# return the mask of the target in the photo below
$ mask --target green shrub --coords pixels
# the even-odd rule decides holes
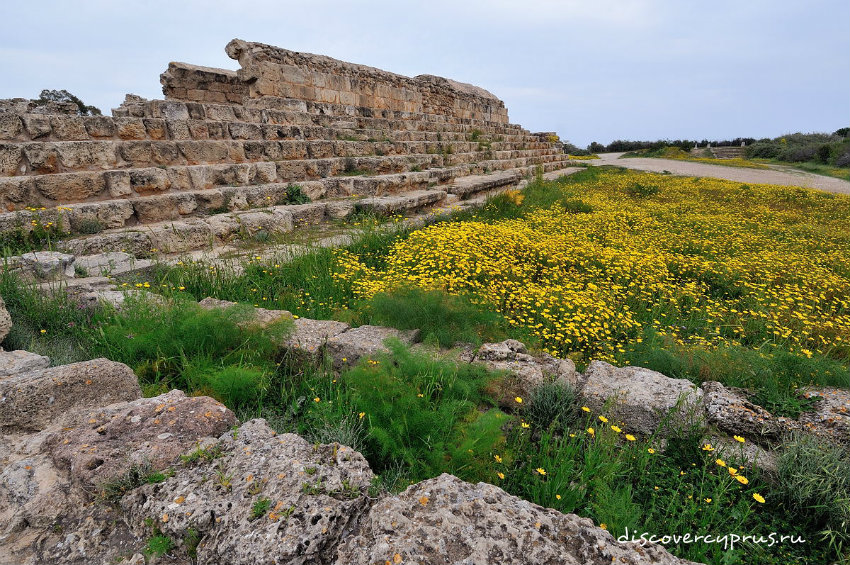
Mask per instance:
[[[543,430],[553,429],[561,431],[575,424],[580,415],[578,396],[574,388],[565,383],[559,382],[546,382],[533,389],[523,410],[523,416],[531,424]]]
[[[407,468],[410,479],[420,480],[446,472],[477,476],[481,474],[473,461],[489,464],[490,443],[498,443],[501,439],[498,412],[481,415],[475,410],[483,400],[480,391],[490,376],[482,367],[467,364],[457,365],[411,352],[396,342],[389,344],[392,354],[376,360],[364,360],[341,377],[345,384],[344,401],[363,417],[367,431],[364,452],[378,474],[401,463]],[[467,446],[459,450],[458,444]],[[458,442],[457,437],[467,438]],[[482,452],[488,454],[481,459]]]
[[[295,184],[289,184],[286,188],[286,200],[288,204],[303,204],[311,202],[311,200],[303,191],[302,186]]]
[[[266,371],[261,368],[234,366],[226,366],[201,377],[204,384],[208,384],[209,388],[213,391],[213,395],[227,406],[232,408],[254,402],[262,398],[268,384],[268,376]]]

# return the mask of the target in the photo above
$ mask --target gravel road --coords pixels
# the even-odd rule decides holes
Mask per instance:
[[[761,183],[807,187],[835,193],[850,195],[850,182],[836,178],[824,176],[779,166],[768,169],[751,169],[676,160],[652,158],[619,158],[624,153],[602,153],[599,160],[584,161],[593,165],[613,165],[633,169],[655,172],[668,171],[676,175],[708,177],[726,179],[746,183]]]

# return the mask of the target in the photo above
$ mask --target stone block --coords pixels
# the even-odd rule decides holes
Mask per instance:
[[[143,194],[148,192],[169,190],[171,183],[165,170],[157,168],[143,168],[141,169],[135,169],[130,171],[130,186],[136,193]]]
[[[54,144],[44,143],[28,143],[23,146],[23,155],[29,164],[30,170],[37,174],[52,174],[60,171],[59,155]]]
[[[117,161],[113,142],[99,141],[57,142],[56,147],[62,165],[67,169],[83,169],[96,168],[103,169],[113,167]]]
[[[249,182],[252,184],[260,184],[277,182],[277,170],[274,162],[259,162],[252,164]]]
[[[154,470],[163,470],[177,461],[180,455],[195,448],[202,439],[218,436],[238,422],[233,413],[216,400],[205,396],[187,397],[182,391],[174,390],[160,396],[105,406],[106,402],[82,413],[78,419],[79,424],[71,430],[56,431],[49,436],[47,442],[51,447],[51,456],[57,467],[67,470],[75,482],[90,490],[95,490],[126,475],[132,467],[147,464]]]
[[[192,181],[187,167],[177,166],[179,167],[169,167],[166,171],[171,185],[171,189],[183,191],[193,189]]]
[[[52,128],[48,117],[35,115],[24,115],[22,118],[26,132],[33,140],[52,135]]]
[[[232,122],[237,120],[234,112],[233,107],[224,105],[206,105],[206,119],[212,121],[221,121]]]
[[[36,251],[9,258],[8,263],[12,270],[19,272],[29,279],[44,281],[75,277],[74,264],[75,256],[54,251]]]
[[[61,140],[83,140],[88,138],[88,134],[86,130],[85,126],[81,117],[73,116],[50,116],[50,123],[55,137]]]
[[[224,141],[180,141],[175,144],[180,153],[185,159],[188,165],[193,165],[203,163],[220,163],[227,160],[229,152],[228,144]]]
[[[181,215],[185,215],[194,211],[197,206],[193,194],[170,194],[160,196],[137,199],[133,201],[133,206],[136,216],[141,223],[151,223],[169,220],[174,220],[179,219]]]
[[[409,346],[419,340],[419,330],[404,331],[380,326],[363,325],[358,328],[354,328],[328,339],[326,349],[332,360],[335,369],[340,370],[353,365],[362,357],[373,358],[389,351],[384,342],[388,339],[396,339]]]
[[[151,163],[153,157],[152,148],[152,142],[148,141],[125,141],[117,144],[119,156],[125,161],[135,166],[146,165]]]
[[[229,133],[233,139],[259,140],[263,138],[262,130],[259,124],[236,122],[229,124]]]
[[[153,140],[161,140],[167,138],[167,130],[165,120],[158,118],[146,118],[142,120],[148,137]]]
[[[78,411],[101,406],[111,403],[139,399],[141,395],[137,378],[131,369],[125,365],[104,359],[95,360],[19,374],[0,381],[0,396],[5,400],[0,405],[0,427],[5,431],[39,431],[50,425],[56,425],[68,420],[72,410]]]
[[[50,364],[50,358],[23,350],[7,351],[0,350],[0,380],[7,377],[19,374],[48,368]],[[0,310],[0,343],[4,337],[3,326],[3,313],[6,310]],[[2,302],[0,302],[0,308],[2,308]]]
[[[116,129],[114,119],[106,116],[88,116],[82,118],[88,135],[93,138],[112,138],[115,134]]]
[[[1,344],[8,334],[10,330],[12,325],[11,316],[6,308],[5,303],[1,295],[0,297],[0,342]],[[0,366],[1,367],[4,365],[0,364]]]
[[[43,196],[57,202],[68,202],[79,201],[99,195],[105,190],[106,185],[103,173],[81,172],[65,173],[39,176],[35,180],[35,187]]]
[[[118,200],[88,204],[79,204],[70,206],[70,210],[66,212],[73,233],[94,233],[107,229],[124,227],[134,213],[133,205],[127,200]]]
[[[208,166],[208,178],[211,178],[214,185],[225,186],[245,186],[250,184],[251,165],[247,164],[234,164],[232,165],[226,165]]]
[[[187,120],[169,120],[166,122],[170,140],[171,139],[176,140],[188,140],[193,138],[189,129]]]
[[[229,132],[226,127],[226,124],[222,122],[207,122],[208,135],[210,139],[229,139]]]
[[[188,120],[188,126],[192,139],[209,139],[209,132],[207,127],[206,122],[199,120]]]
[[[143,119],[131,117],[125,118],[115,118],[116,133],[119,138],[123,140],[142,140],[147,138],[147,131],[144,124]]]
[[[213,210],[218,211],[225,207],[226,199],[222,189],[213,188],[208,190],[193,193],[198,207],[199,211],[208,213]]]
[[[0,143],[0,175],[11,176],[17,174],[19,170],[23,156],[21,146],[17,144],[4,143]]]
[[[327,141],[312,141],[307,143],[308,158],[313,159],[322,159],[336,157],[333,142]]]
[[[199,165],[197,166],[190,166],[185,169],[190,178],[192,188],[196,190],[204,190],[212,188],[214,186],[210,167],[206,165]]]
[[[151,143],[151,154],[152,161],[158,165],[173,165],[181,162],[180,155],[177,145],[173,142],[169,141],[156,141]]]
[[[669,554],[661,545],[618,542],[611,533],[597,526],[589,519],[545,508],[508,494],[497,486],[485,483],[470,484],[447,474],[412,485],[399,495],[380,498],[361,521],[358,530],[339,545],[335,565],[359,563],[442,563],[447,564],[498,563],[520,565],[558,564],[696,565]],[[446,537],[448,531],[453,532],[450,542]]]
[[[33,177],[0,177],[0,204],[6,204],[9,210],[15,209],[13,203],[30,203],[34,197],[34,191],[35,183]]]
[[[277,208],[269,210],[255,211],[240,213],[238,217],[241,224],[241,228],[244,234],[250,237],[261,231],[269,233],[286,233],[292,231],[293,227],[293,220],[292,215],[287,211]]]
[[[312,202],[310,203],[295,205],[282,206],[291,213],[293,217],[293,221],[296,226],[315,225],[323,223],[326,215],[326,210],[327,204],[323,202]],[[286,188],[282,187],[283,191]]]
[[[19,116],[13,113],[0,113],[0,139],[5,140],[12,140],[14,139],[23,132],[23,124]]]
[[[170,101],[163,101],[160,105],[160,110],[162,115],[166,120],[173,121],[179,120],[184,121],[189,119],[190,117],[187,105],[185,103]]]
[[[608,402],[610,409],[607,414],[609,418],[624,422],[627,429],[646,435],[654,434],[662,423],[666,421],[666,428],[658,431],[663,435],[681,427],[704,426],[705,418],[702,409],[703,392],[690,381],[683,379],[673,379],[655,371],[638,367],[615,367],[602,361],[592,361],[585,372],[585,382],[582,392],[586,405],[599,413]]]
[[[121,198],[129,195],[133,193],[130,182],[130,175],[128,171],[114,170],[116,171],[108,171],[104,173],[106,187],[111,197],[116,198]]]
[[[229,431],[220,437],[221,459],[192,467],[180,466],[175,476],[163,483],[144,486],[122,500],[125,516],[139,537],[147,536],[149,517],[168,515],[168,519],[157,521],[164,534],[175,539],[184,539],[192,532],[204,532],[204,542],[198,546],[198,562],[237,565],[268,565],[272,563],[334,564],[337,545],[347,532],[352,531],[370,504],[367,494],[373,475],[364,456],[347,446],[313,444],[294,434],[276,434],[264,420],[252,420],[242,425],[235,433]],[[248,503],[258,488],[271,503],[266,514],[259,520],[252,518],[252,505]],[[234,477],[232,489],[221,488],[215,481],[201,478],[215,476],[216,469],[225,476]],[[355,559],[348,563],[368,563]]]
[[[175,253],[206,248],[210,246],[214,238],[211,227],[202,220],[189,220],[175,222],[153,231],[149,234],[151,249],[157,249],[162,252],[169,253]]]

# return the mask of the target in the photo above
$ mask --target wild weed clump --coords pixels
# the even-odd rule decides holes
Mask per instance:
[[[850,452],[843,448],[808,435],[798,435],[785,444],[778,461],[779,491],[790,511],[799,516],[804,516],[819,528],[820,540],[845,559],[850,559]]]
[[[476,474],[475,460],[488,460],[494,443],[502,441],[500,429],[506,416],[498,411],[479,412],[475,410],[483,400],[481,391],[489,376],[484,369],[471,365],[454,365],[446,361],[434,360],[424,354],[415,354],[397,344],[391,345],[392,355],[362,362],[344,375],[345,387],[343,394],[345,401],[365,422],[367,433],[364,452],[379,472],[401,462],[408,468],[409,477],[420,480],[444,472]]]
[[[538,428],[544,430],[562,431],[575,424],[581,413],[579,409],[579,398],[575,389],[567,383],[554,381],[541,384],[533,389],[527,402],[523,404],[523,415],[526,420]]]

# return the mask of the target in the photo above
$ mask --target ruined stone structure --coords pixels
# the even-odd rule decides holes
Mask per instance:
[[[0,231],[30,228],[32,208],[42,208],[38,222],[52,221],[77,237],[64,242],[71,252],[83,253],[118,248],[138,253],[153,247],[173,251],[193,249],[259,229],[286,231],[296,225],[346,216],[359,206],[378,206],[373,197],[410,195],[409,202],[396,205],[396,212],[426,206],[517,182],[540,166],[546,172],[566,167],[566,156],[552,136],[534,135],[509,121],[504,103],[482,88],[426,74],[412,78],[324,57],[234,39],[227,46],[227,54],[240,62],[241,69],[232,71],[172,63],[161,77],[165,99],[149,101],[130,94],[112,116],[76,116],[59,106],[35,111],[22,100],[0,105]],[[288,207],[287,187],[296,183],[314,202]]]

